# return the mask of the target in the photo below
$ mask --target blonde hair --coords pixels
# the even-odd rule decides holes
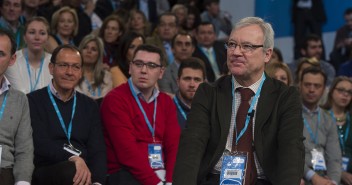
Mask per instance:
[[[287,64],[280,62],[270,62],[266,65],[265,69],[265,73],[266,71],[267,75],[273,78],[278,69],[281,69],[285,71],[287,75],[288,79],[288,84],[286,85],[292,85],[293,81],[293,80],[292,76],[291,71],[287,65]]]
[[[79,26],[78,17],[75,9],[73,9],[67,6],[64,6],[55,12],[52,16],[51,24],[52,34],[57,34],[58,31],[57,28],[58,23],[60,15],[63,13],[67,12],[72,14],[75,24],[74,33],[73,31],[72,36],[76,36],[77,35]]]

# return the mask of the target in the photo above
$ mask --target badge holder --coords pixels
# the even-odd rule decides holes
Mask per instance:
[[[343,156],[342,159],[342,169],[343,171],[347,171],[348,170],[348,166],[350,159],[347,157]]]
[[[162,155],[162,146],[161,144],[153,143],[152,144],[148,144],[148,157],[150,165],[152,169],[164,169],[164,165]]]
[[[2,145],[0,145],[0,175],[1,173],[1,164],[2,150]]]
[[[75,148],[74,148],[72,144],[67,144],[65,143],[63,147],[64,150],[76,156],[80,156],[81,155],[81,151]]]
[[[228,184],[235,185],[241,185],[245,184],[245,174],[247,166],[248,152],[235,151],[237,152],[230,153],[230,154],[223,157],[220,178],[220,185],[230,185]]]
[[[314,148],[311,152],[312,156],[312,166],[314,171],[323,176],[324,176],[325,173],[327,168],[326,167],[325,159],[322,151],[319,150]]]

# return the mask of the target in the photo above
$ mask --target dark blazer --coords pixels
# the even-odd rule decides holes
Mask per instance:
[[[295,87],[288,87],[278,81],[267,77],[263,85],[261,93],[258,101],[255,118],[254,141],[255,150],[260,164],[264,171],[266,178],[274,185],[298,185],[303,174],[304,164],[303,128],[302,107],[299,95]],[[231,115],[232,108],[231,79],[230,74],[222,77],[212,85],[205,83],[201,84],[198,89],[192,103],[192,108],[187,121],[188,128],[183,130],[180,141],[176,164],[173,177],[173,185],[193,185],[200,184],[205,180],[206,176],[213,168],[220,158],[225,148],[230,127]]]
[[[226,51],[223,43],[217,41],[213,44],[213,48],[216,56],[216,62],[217,62],[220,73],[224,73],[225,69],[226,58]],[[211,66],[210,62],[208,58],[198,45],[197,46],[192,56],[195,57],[199,58],[204,61],[206,67],[206,71],[207,77],[208,82],[213,82],[217,79],[215,79],[215,75]]]
[[[324,7],[324,3],[323,0],[312,0],[312,6],[311,10],[310,10],[312,14],[316,21],[321,22],[321,23],[326,22],[327,18]],[[292,11],[292,22],[296,22],[297,18],[297,14],[299,13],[299,9],[297,8],[297,4],[299,0],[293,0],[292,8],[291,13]]]

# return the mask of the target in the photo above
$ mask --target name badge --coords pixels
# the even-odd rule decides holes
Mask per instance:
[[[220,178],[220,185],[242,185],[245,177],[245,172],[247,165],[247,156],[246,152],[237,152],[236,154],[228,156],[224,156],[223,158],[221,171]]]
[[[80,156],[81,155],[81,151],[75,148],[70,144],[71,145],[67,144],[64,144],[63,149],[68,152],[76,156]]]
[[[326,165],[323,153],[322,152],[317,150],[318,149],[314,149],[311,151],[312,157],[312,164],[313,170],[318,171],[326,171]]]
[[[347,171],[349,162],[350,159],[346,157],[342,157],[342,169],[343,171]]]
[[[0,170],[1,168],[1,163],[2,149],[2,145],[0,145]]]
[[[164,167],[164,165],[162,157],[162,146],[161,144],[157,144],[153,143],[154,144],[148,144],[148,156],[150,165],[152,169],[163,169]]]

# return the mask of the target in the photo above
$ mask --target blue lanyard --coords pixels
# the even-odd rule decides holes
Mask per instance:
[[[156,114],[157,102],[157,98],[155,98],[154,105],[153,123],[153,127],[151,124],[144,110],[144,109],[141,104],[139,99],[136,94],[132,85],[131,79],[128,79],[128,83],[133,96],[137,103],[143,115],[149,129],[152,134],[153,139],[154,141],[155,133],[155,126]]]
[[[6,90],[4,97],[3,102],[1,106],[0,115],[0,120],[2,120],[3,115],[7,100],[7,92]]]
[[[95,90],[93,90],[92,86],[86,78],[84,79],[86,80],[84,80],[87,86],[88,90],[91,95],[95,97],[96,95]],[[101,87],[97,87],[98,92],[97,97],[100,97],[101,95]]]
[[[69,144],[71,144],[70,142],[72,127],[72,121],[75,113],[76,103],[76,94],[74,94],[74,100],[72,110],[71,119],[68,126],[68,128],[67,130],[61,114],[50,90],[50,88],[51,87],[47,86],[47,89],[50,99],[58,117],[62,128],[63,128],[65,134],[68,140]]]
[[[246,117],[245,124],[244,128],[242,129],[239,135],[238,135],[237,131],[236,118],[233,120],[235,124],[234,124],[236,135],[236,144],[237,146],[238,142],[242,136],[243,136],[247,129],[251,118],[250,113],[252,112],[255,105],[257,101],[259,96],[264,82],[266,78],[263,72],[261,83],[260,81],[260,83],[259,87],[252,101],[251,102],[250,109],[249,107],[248,113]],[[233,76],[232,78],[232,98],[233,96],[232,105],[232,112],[235,112],[235,92],[234,92],[235,90]]]
[[[347,116],[345,124],[347,125],[347,127],[345,133],[342,132],[342,130],[338,129],[339,133],[338,132],[339,136],[339,140],[341,145],[342,152],[346,151],[345,150],[345,144],[349,135],[350,127],[350,113],[349,115],[348,111],[346,116]],[[332,118],[336,125],[337,122],[336,119],[332,110],[329,111]]]
[[[57,44],[62,45],[64,44],[61,38],[57,33],[56,36],[60,43]],[[71,38],[69,41],[69,44],[74,45],[73,41]]]
[[[308,133],[309,132],[311,140],[315,143],[316,146],[318,143],[318,132],[321,119],[320,110],[319,108],[318,113],[318,119],[316,124],[316,128],[315,135],[314,135],[312,130],[307,121],[305,118],[303,118],[304,124],[307,129]]]
[[[29,76],[30,86],[30,92],[34,91],[35,90],[36,90],[37,85],[39,81],[42,70],[43,65],[44,61],[45,52],[44,52],[42,57],[41,60],[40,68],[38,76],[35,81],[34,87],[32,84],[31,76],[31,72],[29,63],[28,54],[28,49],[25,49],[25,58],[26,62],[27,70]]]
[[[187,118],[186,114],[180,105],[178,101],[178,99],[175,94],[175,97],[173,99],[178,109],[185,120],[187,120]]]
[[[18,49],[22,46],[20,44],[21,40],[21,36],[19,28],[18,27],[16,34],[16,39],[17,49]]]
[[[113,58],[110,54],[108,63],[111,64],[113,63]],[[104,56],[108,57],[108,55],[105,47],[104,49]]]

